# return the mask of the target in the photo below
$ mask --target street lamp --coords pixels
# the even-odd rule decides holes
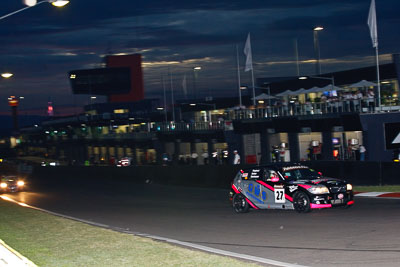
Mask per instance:
[[[2,77],[7,79],[8,78],[12,77],[14,75],[12,73],[6,72],[5,73],[1,73],[1,75]]]
[[[314,41],[314,49],[316,60],[316,75],[320,75],[321,74],[320,57],[320,49],[318,36],[318,32],[323,30],[324,28],[321,26],[316,26],[318,27],[314,27],[313,31]]]
[[[1,15],[0,20],[1,20],[18,13],[30,8],[38,5],[44,3],[50,3],[54,6],[58,7],[62,7],[68,4],[70,2],[67,0],[43,0],[38,2],[35,0],[26,0],[24,1],[27,6],[25,7],[10,13],[2,16]]]
[[[192,68],[193,72],[193,97],[196,98],[197,98],[197,94],[196,81],[197,76],[196,71],[199,71],[203,68],[200,66],[196,66]]]
[[[58,7],[62,7],[68,4],[70,2],[67,0],[49,0],[50,3],[54,6]]]

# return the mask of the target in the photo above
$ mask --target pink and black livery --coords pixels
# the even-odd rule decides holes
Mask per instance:
[[[283,163],[255,167],[239,171],[232,182],[230,195],[235,212],[241,213],[246,212],[251,208],[256,209],[293,209],[299,212],[308,212],[314,209],[341,207],[347,208],[354,204],[353,196],[352,185],[343,180],[331,178],[323,177],[321,173],[315,171],[306,166],[299,164],[293,164]]]

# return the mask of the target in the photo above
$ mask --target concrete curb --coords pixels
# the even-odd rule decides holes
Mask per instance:
[[[400,198],[400,193],[398,192],[354,192],[354,195],[357,197],[365,197],[382,198],[396,198],[394,199]]]
[[[0,267],[37,267],[37,265],[36,265],[28,259],[13,249],[0,239]]]

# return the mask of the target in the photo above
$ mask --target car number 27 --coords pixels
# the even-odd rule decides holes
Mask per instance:
[[[275,203],[285,203],[285,195],[284,191],[286,191],[282,188],[278,188],[280,189],[275,188],[274,195],[275,193]]]

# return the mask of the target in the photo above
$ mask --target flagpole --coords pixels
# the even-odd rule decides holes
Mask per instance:
[[[163,92],[164,102],[164,107],[165,119],[166,124],[168,120],[167,114],[167,110],[166,95],[166,89],[164,75],[162,75]]]
[[[185,72],[184,77],[182,83],[183,92],[186,100],[188,99],[187,92],[187,85],[186,74]]]
[[[251,45],[250,37],[250,33],[249,31],[247,38],[244,49],[244,53],[246,56],[245,72],[251,70],[252,74],[252,80],[253,98],[253,102],[254,108],[256,105],[255,92],[254,75],[252,58]]]
[[[251,68],[252,76],[252,81],[253,97],[253,104],[255,108],[256,106],[255,91],[254,75],[253,68],[253,64],[252,66],[252,70]]]
[[[378,100],[378,106],[381,107],[381,96],[380,79],[379,62],[379,58],[378,45],[377,45],[375,50],[376,54],[376,63],[377,79],[377,84]]]
[[[175,122],[175,115],[174,100],[174,93],[173,86],[172,77],[172,73],[169,67],[170,81],[171,96],[172,104],[172,121]]]
[[[380,108],[381,104],[381,91],[380,82],[379,63],[378,42],[377,22],[376,15],[376,11],[375,0],[371,0],[371,1],[368,18],[367,23],[369,27],[372,41],[372,44],[375,49],[376,57],[377,78],[377,83],[378,99],[377,103]]]
[[[237,65],[237,70],[238,82],[239,98],[239,107],[242,107],[242,103],[241,88],[240,70],[239,60],[238,45],[236,45],[236,49]]]
[[[298,40],[296,37],[294,40],[294,41],[295,59],[296,57],[296,70],[297,72],[296,71],[297,76],[300,76],[299,60],[298,44]]]

